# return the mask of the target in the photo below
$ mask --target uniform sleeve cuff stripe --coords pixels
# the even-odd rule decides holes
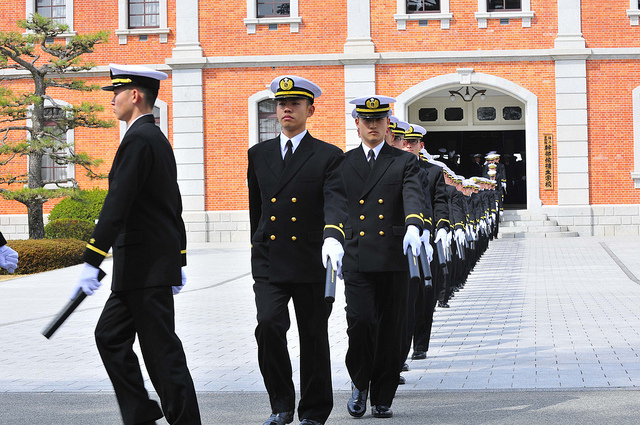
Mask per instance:
[[[107,256],[107,253],[101,250],[90,244],[87,244],[86,248],[87,248],[105,257]]]
[[[343,230],[339,227],[335,225],[325,225],[324,229],[332,228],[337,229],[345,238],[345,234]]]
[[[416,214],[408,214],[410,215],[406,216],[405,221],[409,220],[408,219],[413,217],[418,219],[422,222],[424,223],[424,221],[422,217],[420,215]]]

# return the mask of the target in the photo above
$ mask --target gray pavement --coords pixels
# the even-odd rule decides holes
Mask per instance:
[[[387,422],[397,424],[503,424],[592,423],[637,424],[640,417],[640,255],[640,236],[494,240],[463,288],[452,300],[450,309],[437,309],[428,359],[409,362],[411,370],[404,373],[408,383],[400,387],[393,408],[396,416]],[[0,424],[117,424],[121,422],[112,389],[93,342],[93,329],[109,291],[109,275],[104,280],[105,287],[86,300],[50,341],[39,333],[63,305],[81,269],[74,267],[0,282]],[[255,312],[247,244],[190,244],[187,287],[176,298],[177,331],[183,342],[198,394],[205,424],[261,424],[269,414],[268,401],[258,367],[254,336]],[[328,423],[341,424],[351,421],[344,408],[349,394],[349,377],[344,365],[347,342],[343,292],[339,289],[330,322],[330,334],[336,407]],[[298,380],[298,341],[294,319],[288,338],[297,384]],[[357,423],[380,423],[368,415]],[[109,260],[102,268],[111,269]]]

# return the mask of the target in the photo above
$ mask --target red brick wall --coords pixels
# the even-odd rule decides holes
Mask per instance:
[[[637,76],[640,71],[640,63],[632,60],[587,61],[587,98],[589,127],[588,131],[589,143],[589,179],[591,204],[640,204],[640,191],[635,189],[630,174],[634,169],[632,102],[632,90],[640,85]]]
[[[441,29],[440,20],[430,21],[426,27],[420,27],[418,21],[407,21],[406,30],[397,30],[397,23],[393,16],[397,12],[396,0],[371,0],[371,21],[372,37],[378,52],[393,51],[464,51],[477,50],[536,49],[553,48],[555,37],[557,33],[557,6],[555,2],[531,1],[532,10],[535,14],[530,28],[522,28],[522,19],[511,19],[508,25],[500,25],[499,19],[488,19],[486,28],[480,29],[474,13],[478,11],[478,0],[450,0],[450,8],[453,18],[450,22],[450,29]]]
[[[299,3],[299,15],[302,20],[298,33],[291,33],[289,24],[279,24],[277,30],[269,30],[267,25],[257,25],[255,34],[247,34],[247,26],[243,23],[247,15],[246,2],[199,1],[200,27],[200,41],[206,56],[282,55],[342,53],[347,34],[346,0],[329,0],[321,2],[310,2],[302,0]]]
[[[582,21],[582,33],[588,48],[623,48],[640,47],[640,26],[630,26],[630,19],[625,12],[629,9],[629,0],[612,0],[605,3],[593,1],[581,1]]]

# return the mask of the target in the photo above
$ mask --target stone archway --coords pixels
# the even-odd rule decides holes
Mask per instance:
[[[449,87],[472,84],[486,86],[516,98],[525,104],[525,138],[526,144],[527,210],[541,210],[540,190],[538,111],[538,100],[536,95],[524,88],[508,80],[495,76],[474,72],[473,69],[463,68],[454,73],[438,76],[422,82],[408,89],[396,97],[396,102],[394,106],[394,114],[403,121],[407,117],[409,105],[427,96],[431,93]]]

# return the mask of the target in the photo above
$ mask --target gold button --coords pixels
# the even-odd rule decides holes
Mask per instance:
[[[384,236],[384,231],[380,231],[379,234],[380,236]]]
[[[291,199],[292,204],[293,203],[296,203],[297,201],[297,197],[296,199],[295,197]]]
[[[359,202],[360,204],[364,204],[364,200],[362,198]]]
[[[381,205],[382,204],[384,203],[383,199],[380,198],[378,201]]]
[[[294,222],[297,220],[296,217],[291,217],[291,221]]]
[[[379,220],[380,218],[381,220],[385,218],[384,217],[381,213],[379,216]]]
[[[363,232],[362,230],[359,234],[361,235],[359,236],[364,236],[365,234],[364,230]]]
[[[276,236],[275,235],[271,235],[270,238],[271,240],[275,240],[276,238]]]
[[[292,241],[296,241],[297,240],[296,236],[292,236],[291,239]]]
[[[274,203],[276,202],[276,198],[271,198],[271,202]]]
[[[272,216],[270,217],[271,221],[275,221],[276,219],[276,217],[274,216]]]
[[[363,216],[362,214],[360,217],[360,220],[364,220],[365,218],[364,214]]]

